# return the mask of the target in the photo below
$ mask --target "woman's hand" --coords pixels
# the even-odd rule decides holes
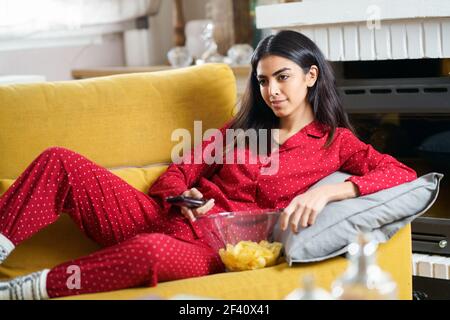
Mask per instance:
[[[282,211],[280,219],[281,219],[281,228],[284,232],[287,228],[289,224],[293,232],[298,232],[298,226],[305,227],[313,225],[318,215],[329,201],[329,197],[326,191],[318,186],[318,188],[310,190],[294,198],[286,208]]]
[[[214,207],[214,199],[210,199],[206,204],[201,207],[197,208],[189,208],[185,206],[181,206],[181,213],[188,219],[193,222],[196,221],[196,218],[201,216],[205,214]],[[203,197],[202,193],[198,190],[195,188],[193,188],[186,191],[181,195],[185,196],[190,197],[197,199],[202,199]]]
[[[359,191],[356,185],[349,181],[331,185],[326,185],[312,189],[294,198],[289,205],[285,208],[281,214],[281,229],[284,231],[290,225],[293,232],[298,232],[298,226],[305,227],[313,225],[318,215],[329,202],[347,199],[356,197],[359,195]]]

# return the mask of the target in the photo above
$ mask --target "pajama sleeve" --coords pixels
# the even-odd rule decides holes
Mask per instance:
[[[396,186],[403,183],[409,182],[417,178],[416,172],[412,169],[398,161],[393,157],[389,155],[380,153],[370,145],[362,142],[348,129],[344,129],[341,134],[340,149],[340,162],[341,166],[340,170],[347,172],[354,175],[346,180],[354,183],[358,188],[361,196]]]
[[[210,155],[216,156],[214,150],[222,147],[224,134],[226,126],[215,133],[211,138],[207,139],[183,156],[181,164],[171,164],[166,171],[155,182],[148,191],[148,195],[154,198],[160,205],[164,211],[168,211],[172,205],[164,200],[170,196],[177,196],[189,189],[195,187],[199,180],[203,177],[208,177],[218,170],[221,164],[216,161],[205,161],[205,157],[211,159]]]

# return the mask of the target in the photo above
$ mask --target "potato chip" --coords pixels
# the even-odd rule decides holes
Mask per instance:
[[[219,254],[228,271],[236,271],[253,270],[275,265],[279,261],[280,253],[281,255],[282,244],[278,242],[269,243],[267,240],[263,240],[258,243],[250,241],[240,241],[238,244],[234,245],[227,244],[225,249],[220,249]]]

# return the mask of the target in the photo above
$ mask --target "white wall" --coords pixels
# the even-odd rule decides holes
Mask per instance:
[[[47,81],[55,81],[68,80],[72,79],[71,74],[71,70],[77,68],[108,66],[122,65],[124,60],[123,45],[122,35],[111,35],[104,38],[102,43],[93,45],[70,47],[60,47],[29,49],[9,51],[0,51],[0,75],[16,75],[33,74],[44,75]]]
[[[124,66],[125,60],[123,38],[120,34],[103,37],[103,43],[85,46],[72,46],[29,49],[9,51],[0,51],[0,75],[12,75],[35,74],[44,75],[48,81],[71,80],[71,70],[78,68],[90,68],[110,66]],[[166,64],[166,54],[173,45],[172,13],[173,7],[172,0],[163,0],[159,14],[155,17],[150,18],[150,65]],[[194,19],[203,19],[205,15],[204,6],[208,0],[184,0],[184,10],[186,21]]]

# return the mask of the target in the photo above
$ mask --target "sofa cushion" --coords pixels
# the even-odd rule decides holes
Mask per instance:
[[[300,228],[297,234],[292,232],[289,228],[283,232],[276,225],[275,238],[283,243],[286,257],[289,264],[297,262],[312,262],[319,261],[340,255],[346,252],[348,244],[352,242],[360,231],[372,232],[376,240],[382,243],[391,238],[398,230],[429,209],[436,200],[439,190],[439,183],[444,175],[437,173],[430,173],[410,182],[372,194],[360,197],[329,203],[317,217],[315,224],[306,228]],[[322,185],[343,182],[351,175],[340,172],[336,172],[315,184],[312,188]]]
[[[5,277],[12,277],[45,268],[51,267],[68,260],[86,255],[100,248],[96,243],[85,237],[68,216],[64,214],[53,224],[45,228],[29,239],[20,244],[0,267],[0,278]],[[154,181],[167,169],[168,165],[153,165],[148,167],[134,168],[136,167],[112,169],[110,171],[121,178],[140,191],[145,193]],[[13,180],[0,180],[0,195],[15,181]]]
[[[124,180],[139,191],[146,193],[151,185],[152,185],[161,174],[165,172],[168,167],[168,164],[162,164],[158,165],[153,165],[146,167],[132,167],[124,168],[110,169],[110,171]]]
[[[79,153],[104,167],[137,166],[171,161],[171,151],[178,142],[171,140],[173,132],[182,128],[194,133],[194,121],[201,120],[203,130],[220,127],[232,117],[236,102],[236,82],[232,69],[225,64],[204,64],[206,65],[155,72],[127,74],[72,81],[0,85],[0,179],[6,178],[15,179],[40,152],[51,146],[62,146]]]

